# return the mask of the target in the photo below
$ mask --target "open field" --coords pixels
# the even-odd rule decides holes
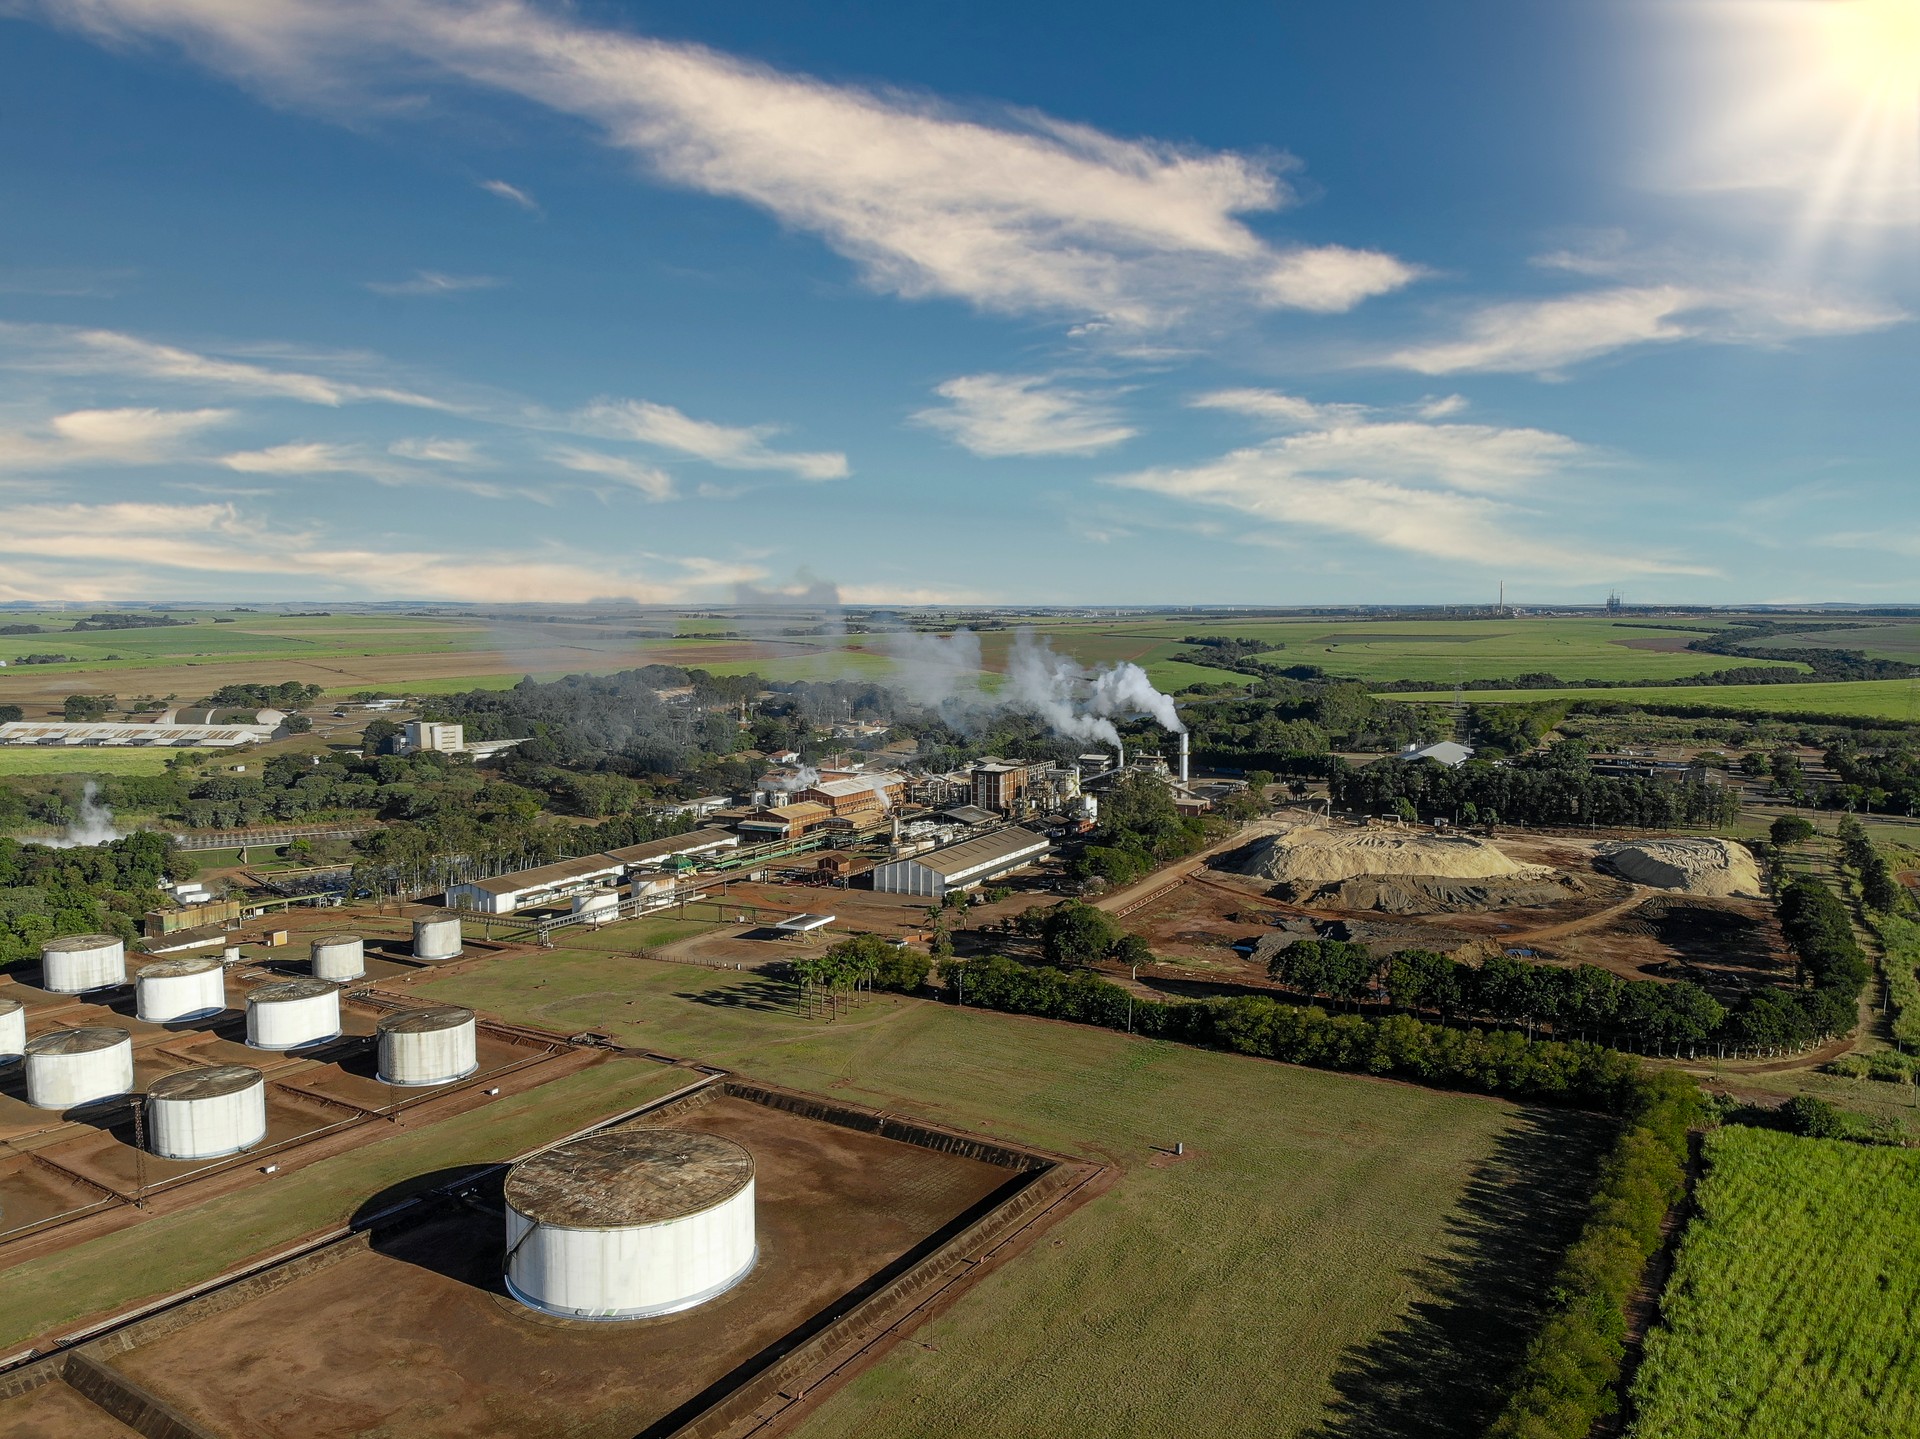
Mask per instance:
[[[145,748],[0,746],[0,776],[158,774],[165,770],[167,760],[183,751],[170,748]]]
[[[1920,721],[1920,680],[1874,680],[1870,681],[1750,685],[1467,691],[1460,697],[1470,703],[1517,703],[1559,699],[1636,704],[1672,704],[1703,705],[1741,712],[1798,712]],[[1384,697],[1404,701],[1452,702],[1454,695],[1448,694],[1395,694]]]
[[[630,1044],[705,1059],[766,1080],[1098,1160],[1120,1171],[1115,1187],[1054,1227],[1044,1245],[1000,1272],[825,1404],[805,1435],[1021,1436],[1048,1432],[1143,1436],[1184,1432],[1203,1409],[1209,1434],[1477,1434],[1491,1389],[1523,1340],[1543,1278],[1583,1196],[1601,1127],[1579,1116],[1256,1061],[1095,1031],[881,995],[832,1024],[796,1015],[786,986],[766,978],[562,949],[493,961],[421,982],[415,990],[551,1028],[599,1028]]]
[[[1888,1436],[1920,1432],[1920,1345],[1912,1321],[1920,1300],[1920,1155],[1731,1126],[1708,1135],[1707,1172],[1697,1192],[1698,1213],[1689,1225],[1635,1384],[1635,1439],[1717,1439],[1735,1431],[1747,1439],[1786,1439],[1806,1435]]]
[[[1858,650],[1872,657],[1920,664],[1920,621],[1869,624],[1865,628],[1796,634],[1781,638],[1777,643],[1798,647]]]
[[[632,1060],[611,1060],[523,1092],[503,1095],[479,1108],[424,1126],[399,1126],[388,1136],[253,1185],[5,1269],[6,1304],[0,1307],[0,1347],[13,1346],[95,1313],[204,1281],[252,1256],[287,1246],[304,1235],[344,1223],[377,1193],[391,1200],[445,1178],[440,1172],[454,1166],[495,1162],[609,1114],[671,1092],[689,1080],[687,1072]]]

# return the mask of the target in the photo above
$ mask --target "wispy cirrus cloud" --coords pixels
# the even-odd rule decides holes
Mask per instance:
[[[0,430],[0,471],[40,471],[88,464],[141,465],[161,463],[181,458],[187,440],[233,420],[232,410],[211,408],[179,412],[146,408],[77,410],[53,416],[40,425],[22,429]]]
[[[631,458],[571,447],[560,447],[549,453],[553,462],[573,471],[615,480],[641,493],[651,500],[662,501],[676,497],[676,487],[672,476],[663,470]]]
[[[674,602],[764,576],[759,566],[701,557],[642,556],[653,568],[637,569],[630,561],[548,544],[474,553],[378,545],[360,536],[345,542],[322,526],[279,526],[228,503],[174,505],[145,502],[96,504],[32,504],[0,507],[0,599],[112,599],[166,593],[201,595],[257,594],[261,588],[318,593],[340,592],[456,600],[588,602],[613,598],[655,603]]]
[[[577,413],[575,419],[584,433],[634,441],[686,454],[724,468],[789,472],[802,480],[816,481],[843,478],[850,472],[845,454],[834,452],[803,452],[774,449],[766,441],[779,430],[772,426],[737,427],[694,418],[673,407],[645,400],[602,400]]]
[[[1109,449],[1136,435],[1137,430],[1121,421],[1111,404],[1094,394],[1061,385],[1048,376],[987,373],[957,377],[935,387],[946,404],[917,411],[912,418],[916,423],[941,432],[976,455],[988,457],[1086,455]]]
[[[414,486],[449,489],[487,499],[524,499],[543,504],[554,504],[554,497],[542,489],[524,485],[505,485],[475,478],[459,467],[450,469],[441,464],[405,464],[394,459],[411,445],[403,440],[380,451],[355,443],[344,444],[316,441],[294,441],[254,450],[233,452],[220,457],[219,464],[240,474],[285,478],[327,475],[352,475],[391,487]]]
[[[462,276],[427,270],[418,270],[410,278],[398,281],[365,281],[363,287],[375,293],[390,296],[444,297],[462,293],[499,287],[503,282],[497,277],[481,275]]]
[[[495,178],[478,182],[479,188],[533,213],[540,213],[541,209],[540,205],[527,191],[504,180]]]
[[[951,296],[996,312],[1104,319],[1132,329],[1169,324],[1201,308],[1233,306],[1339,311],[1412,282],[1419,268],[1385,252],[1337,246],[1275,246],[1240,218],[1292,204],[1287,160],[1117,136],[1029,111],[968,114],[933,99],[797,76],[701,47],[586,25],[566,11],[506,0],[480,8],[437,0],[282,0],[250,6],[223,0],[66,0],[36,6],[53,22],[113,40],[177,40],[203,61],[270,97],[363,115],[368,97],[419,86],[423,70],[516,95],[590,123],[662,181],[756,205],[847,256],[873,288],[906,297]]]
[[[1246,415],[1281,433],[1263,442],[1194,465],[1159,467],[1108,477],[1107,484],[1228,510],[1281,528],[1339,534],[1392,550],[1454,562],[1589,580],[1633,573],[1708,573],[1691,563],[1654,554],[1612,554],[1541,537],[1523,528],[1557,479],[1597,458],[1589,448],[1553,431],[1420,421],[1348,404],[1325,405],[1277,392],[1242,389],[1198,396],[1195,405]]]

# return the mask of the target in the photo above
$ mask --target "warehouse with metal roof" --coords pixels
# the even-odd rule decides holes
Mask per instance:
[[[874,888],[881,892],[938,898],[1004,875],[1039,859],[1052,847],[1046,837],[1020,827],[1010,827],[921,855],[890,861],[874,869]]]
[[[530,907],[558,902],[598,889],[612,890],[628,873],[658,869],[683,856],[692,856],[737,846],[739,837],[727,831],[709,828],[591,855],[569,859],[489,878],[463,882],[449,887],[444,900],[449,908],[493,914],[511,914]]]

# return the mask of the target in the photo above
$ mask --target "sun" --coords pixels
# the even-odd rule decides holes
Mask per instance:
[[[1920,0],[1819,0],[1817,24],[1824,43],[1826,63],[1840,83],[1862,99],[1910,100],[1920,88]]]

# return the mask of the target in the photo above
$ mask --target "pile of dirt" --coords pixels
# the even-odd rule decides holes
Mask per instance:
[[[1548,867],[1518,864],[1490,842],[1461,833],[1433,833],[1411,828],[1380,826],[1357,828],[1295,826],[1252,847],[1236,865],[1238,872],[1305,892],[1359,878],[1429,878],[1441,880],[1547,879],[1555,872]]]
[[[1716,896],[1763,897],[1759,869],[1751,853],[1741,844],[1717,838],[1686,838],[1682,839],[1651,839],[1621,843],[1603,852],[1598,861],[1605,867],[1634,883],[1699,895]]]
[[[1302,892],[1299,885],[1293,886],[1297,902],[1309,907],[1378,912],[1399,915],[1481,912],[1498,909],[1545,907],[1585,898],[1593,891],[1594,883],[1574,875],[1548,874],[1460,881],[1426,876],[1362,876]]]

